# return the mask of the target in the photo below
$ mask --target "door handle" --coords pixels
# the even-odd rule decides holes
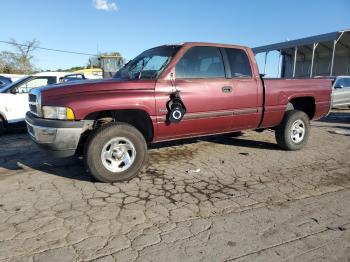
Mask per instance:
[[[222,88],[222,92],[225,93],[231,93],[233,88],[230,86],[225,86],[223,87]]]

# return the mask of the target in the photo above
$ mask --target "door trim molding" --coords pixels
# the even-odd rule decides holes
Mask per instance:
[[[239,109],[227,111],[215,111],[209,112],[191,113],[187,113],[183,118],[183,120],[190,120],[208,118],[221,117],[239,115],[244,115],[257,113],[259,112],[258,108],[247,108],[245,109]],[[165,122],[167,117],[163,115],[158,117],[158,122]]]

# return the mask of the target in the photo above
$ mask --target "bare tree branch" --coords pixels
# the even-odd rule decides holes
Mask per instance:
[[[34,68],[32,61],[33,57],[32,52],[38,48],[39,42],[35,39],[34,39],[23,44],[19,44],[15,39],[10,39],[10,43],[16,48],[16,52],[12,52],[4,51],[0,53],[0,71],[4,71],[6,67],[6,71],[12,71],[15,73],[20,73],[29,74],[33,72]]]

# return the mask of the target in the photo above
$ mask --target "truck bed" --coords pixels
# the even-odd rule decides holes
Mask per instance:
[[[311,118],[314,119],[318,119],[324,116],[329,112],[331,104],[331,94],[332,84],[330,79],[299,79],[263,78],[264,92],[264,97],[263,108],[264,112],[262,121],[260,126],[261,128],[268,127],[272,127],[278,125],[282,120],[285,111],[288,105],[288,102],[299,97],[308,98],[300,101],[300,103],[310,103],[314,101],[315,106],[314,113]]]

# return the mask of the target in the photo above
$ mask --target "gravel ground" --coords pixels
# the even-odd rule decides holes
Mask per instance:
[[[53,159],[37,149],[25,132],[14,130],[0,137],[0,261],[7,261],[325,261],[350,261],[350,110],[337,110],[321,121],[313,122],[310,140],[306,148],[296,152],[283,151],[276,146],[273,132],[267,130],[261,133],[245,132],[239,138],[223,136],[195,139],[153,146],[150,150],[149,166],[143,174],[127,183],[105,184],[96,182],[85,173],[82,161],[75,159]]]

